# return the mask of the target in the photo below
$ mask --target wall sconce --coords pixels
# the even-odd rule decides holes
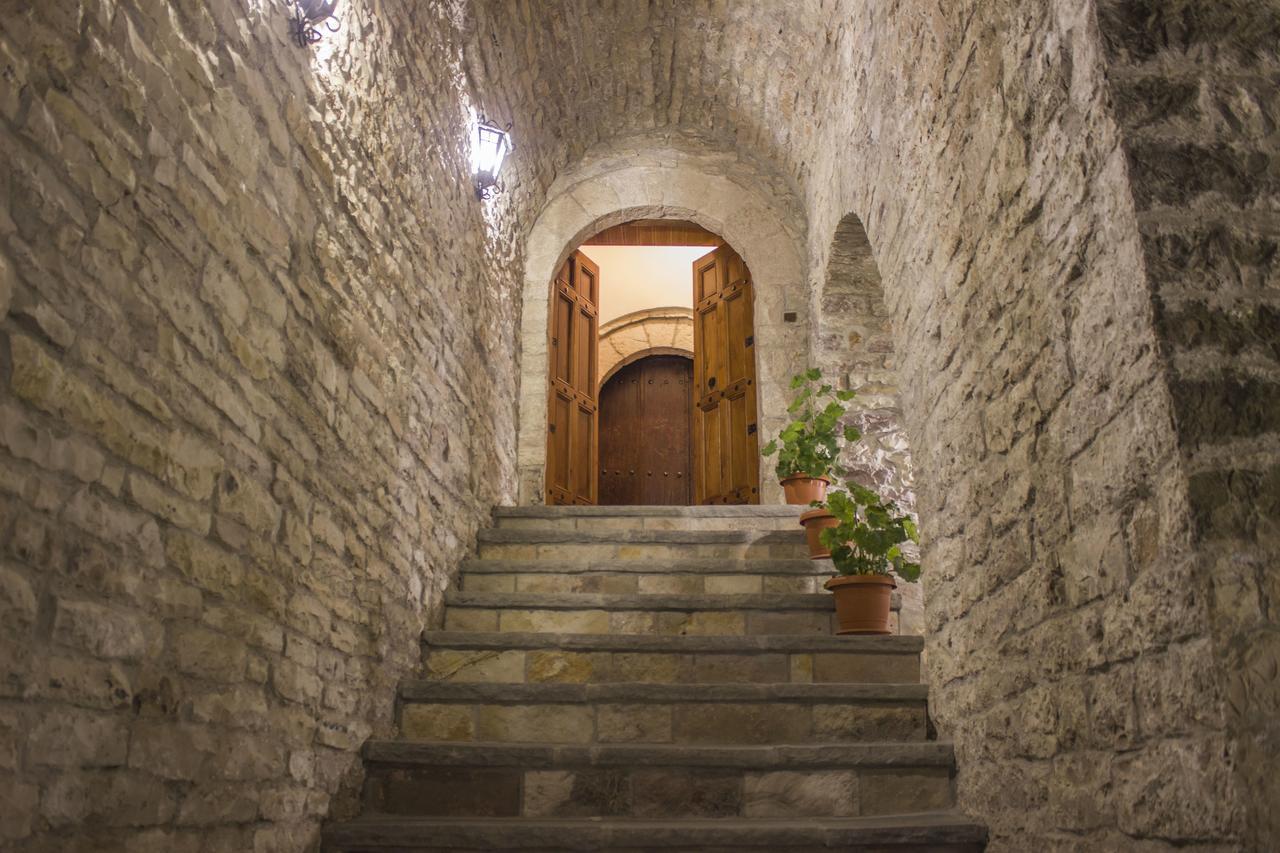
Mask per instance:
[[[510,122],[504,129],[481,115],[475,131],[476,135],[472,150],[472,164],[474,175],[474,182],[477,198],[481,200],[487,200],[503,189],[498,181],[498,175],[507,154],[513,150],[509,132],[511,128]]]
[[[292,8],[294,16],[290,23],[290,33],[300,48],[320,42],[323,34],[317,26],[323,22],[330,33],[337,32],[341,24],[334,16],[339,0],[283,0],[286,6]]]

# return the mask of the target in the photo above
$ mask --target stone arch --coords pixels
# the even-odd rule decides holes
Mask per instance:
[[[543,497],[547,384],[547,330],[550,284],[556,268],[580,244],[600,230],[635,219],[687,219],[720,236],[744,258],[755,281],[755,328],[760,431],[766,436],[776,433],[784,421],[787,381],[810,350],[807,299],[804,290],[804,225],[792,198],[777,193],[776,182],[729,154],[689,154],[673,149],[622,149],[612,146],[555,181],[527,239],[522,311],[518,453],[521,503],[540,503]],[[769,469],[762,468],[761,502],[780,503],[782,494]]]
[[[621,368],[649,355],[678,355],[693,358],[693,309],[677,306],[668,306],[637,311],[618,317],[600,326],[600,346],[598,387],[602,388],[607,380]]]

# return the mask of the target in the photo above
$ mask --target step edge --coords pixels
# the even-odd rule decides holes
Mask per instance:
[[[362,754],[366,765],[385,767],[437,766],[530,769],[585,767],[675,767],[768,770],[839,768],[955,768],[954,744],[943,741],[872,742],[863,744],[798,744],[767,746],[729,745],[708,746],[677,744],[602,744],[582,745],[486,742],[441,742],[398,740],[366,741]]]
[[[625,702],[632,704],[696,704],[772,702],[794,704],[813,704],[856,701],[894,703],[927,702],[928,685],[916,683],[728,683],[695,683],[671,684],[640,682],[564,683],[497,683],[434,681],[427,679],[407,679],[400,682],[398,695],[402,701],[467,702],[489,704],[559,704]]]
[[[916,635],[854,636],[812,635],[703,635],[585,634],[530,632],[427,631],[422,636],[421,643],[427,650],[440,649],[475,651],[553,649],[570,652],[640,652],[714,654],[838,653],[903,656],[920,654],[924,648],[924,637]]]
[[[798,505],[761,504],[757,505],[655,506],[629,505],[560,506],[542,505],[507,506],[494,506],[490,514],[495,518],[530,518],[541,519],[614,517],[661,518],[797,518],[807,508]]]
[[[529,559],[515,560],[500,558],[472,558],[462,561],[460,572],[479,575],[500,574],[652,574],[767,575],[791,576],[834,575],[835,571],[829,559],[781,558],[665,558],[661,560],[604,560],[562,561]]]

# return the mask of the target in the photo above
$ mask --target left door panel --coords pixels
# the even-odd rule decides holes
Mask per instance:
[[[581,252],[573,252],[558,272],[552,286],[548,349],[549,375],[546,498],[548,504],[593,504],[597,503],[598,414],[597,377],[599,268]]]

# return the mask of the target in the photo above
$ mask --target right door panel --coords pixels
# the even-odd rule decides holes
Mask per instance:
[[[753,323],[753,286],[744,261],[729,246],[721,246],[693,263],[695,340],[693,432],[696,504],[754,504],[759,502],[759,469]]]

